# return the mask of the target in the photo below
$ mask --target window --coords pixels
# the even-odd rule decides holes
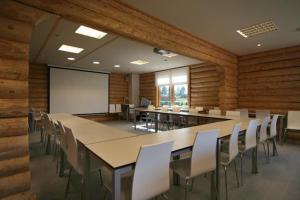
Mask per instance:
[[[176,105],[183,106],[187,106],[188,104],[188,74],[189,72],[187,67],[183,68],[182,68],[171,70],[156,73],[156,84],[158,93],[157,97],[158,97],[159,106],[167,105],[170,106]]]

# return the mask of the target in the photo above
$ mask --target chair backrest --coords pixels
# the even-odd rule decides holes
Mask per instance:
[[[46,114],[44,115],[45,119],[45,128],[46,134],[51,135],[55,134],[54,133],[54,125],[52,120],[48,114]]]
[[[133,200],[150,199],[169,190],[170,187],[169,172],[170,159],[173,143],[172,141],[164,143],[149,145],[145,145],[141,147],[136,163],[133,177],[131,199]]]
[[[115,111],[118,113],[122,112],[122,109],[121,104],[115,104]]]
[[[151,111],[155,110],[155,106],[151,105],[148,105],[148,110],[153,110]]]
[[[226,111],[226,116],[233,117],[240,117],[240,111]]]
[[[220,108],[218,107],[213,107],[214,110],[220,110]]]
[[[300,111],[288,111],[287,127],[289,129],[291,129],[300,130]]]
[[[259,141],[262,142],[266,140],[267,138],[267,128],[270,121],[270,117],[265,117],[262,122],[261,126],[260,127],[259,137]]]
[[[249,114],[248,109],[238,109],[239,112],[240,110],[240,117],[243,118],[249,118]]]
[[[203,111],[205,109],[203,107],[197,106],[195,109],[198,111]]]
[[[178,106],[173,106],[172,109],[173,112],[180,112],[181,110],[182,109]]]
[[[116,111],[116,105],[114,104],[109,104],[109,113],[115,113]]]
[[[212,130],[210,131],[202,132],[198,132],[196,136],[194,141],[191,159],[191,164],[190,177],[194,177],[199,175],[205,173],[212,171],[216,168],[216,149],[217,141],[219,134],[219,130]]]
[[[256,110],[256,118],[260,119],[264,119],[266,117],[270,117],[270,111],[268,110]]]
[[[57,120],[60,133],[61,138],[60,136],[61,145],[60,143],[62,149],[63,149],[64,152],[68,151],[67,150],[67,140],[65,131],[64,127],[61,122],[62,121],[58,121]]]
[[[271,123],[270,134],[271,137],[273,137],[277,135],[277,122],[279,115],[273,115]]]
[[[78,164],[78,147],[76,139],[73,134],[72,130],[69,128],[65,126],[64,125],[64,129],[66,134],[66,138],[67,146],[66,144],[67,150],[66,148],[67,159],[71,165],[72,165],[74,169],[77,169],[79,165]]]
[[[189,113],[192,113],[197,114],[198,112],[199,111],[195,108],[189,108]]]
[[[164,112],[167,112],[168,110],[168,105],[163,105],[161,110]]]
[[[246,131],[245,140],[245,150],[251,149],[252,148],[256,146],[257,145],[256,138],[257,134],[256,136],[257,126],[257,121],[255,120],[250,120],[248,127]]]
[[[229,162],[235,158],[238,154],[239,153],[238,146],[238,139],[239,133],[241,129],[241,125],[243,124],[239,123],[237,125],[236,123],[232,131],[229,142]]]
[[[211,109],[210,111],[209,109],[209,114],[212,115],[221,115],[221,110],[215,109]]]

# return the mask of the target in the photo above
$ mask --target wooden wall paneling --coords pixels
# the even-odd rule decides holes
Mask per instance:
[[[49,76],[49,70],[47,66],[45,65],[39,64],[41,65],[34,64],[30,64],[29,69],[29,108],[37,112],[41,111],[48,112],[49,104],[48,100],[48,96],[49,90],[48,92],[49,86],[48,78]]]
[[[109,88],[110,86],[109,93],[109,102],[112,104],[116,104],[129,103],[125,101],[128,101],[128,79],[126,74],[115,73],[111,73],[110,75],[110,79]]]
[[[269,109],[273,112],[286,114],[288,110],[300,110],[300,46],[294,46],[296,47],[291,47],[243,56],[239,57],[239,73],[238,78],[239,84],[239,88],[238,92],[239,96],[238,102],[240,108],[248,108],[253,111],[257,109]]]
[[[140,99],[143,97],[149,99],[151,102],[151,104],[157,106],[156,93],[155,75],[154,71],[153,73],[149,73],[143,74],[140,75]]]
[[[0,2],[0,21],[1,25],[0,32],[0,199],[28,199],[32,197],[30,190],[30,177],[29,164],[28,141],[28,124],[27,120],[28,110],[28,66],[29,44],[32,28],[37,19],[44,14],[44,12],[10,1],[4,0]]]
[[[219,67],[213,64],[198,64],[200,65],[196,65],[190,66],[190,105],[193,106],[202,106],[207,108],[211,108],[215,106],[219,106],[220,99],[219,98],[219,92],[221,84],[221,75],[217,68]]]

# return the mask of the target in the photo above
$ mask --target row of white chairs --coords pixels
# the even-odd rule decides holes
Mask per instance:
[[[122,112],[122,108],[121,104],[109,104],[109,113],[121,113]]]

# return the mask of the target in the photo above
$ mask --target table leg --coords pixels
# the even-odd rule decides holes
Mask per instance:
[[[252,172],[253,174],[257,174],[258,173],[257,158],[257,145],[254,149],[253,147],[252,154]]]
[[[180,185],[180,179],[179,175],[174,172],[173,173],[173,184],[176,185]],[[179,160],[180,159],[180,155],[175,155],[177,156],[173,156],[173,160]]]
[[[131,166],[127,166],[127,167],[115,169],[113,172],[113,176],[112,179],[113,183],[111,184],[113,184],[112,199],[115,200],[120,200],[121,198],[121,182],[122,174],[124,174],[124,173],[129,171],[133,169],[132,168]]]
[[[88,149],[85,149],[85,157],[84,174],[83,182],[84,186],[84,198],[85,200],[89,200],[90,198],[89,194],[90,196],[89,188],[90,188],[89,184],[89,180],[90,164],[90,157]]]
[[[50,147],[51,137],[48,133],[47,137],[46,150],[46,154],[50,154]]]
[[[155,133],[159,132],[158,131],[158,113],[155,113]]]
[[[64,167],[65,159],[65,154],[63,150],[61,148],[60,151],[60,166],[59,173],[59,177],[63,177],[64,176],[64,172],[65,166]]]
[[[216,172],[215,176],[216,182],[216,199],[219,200],[220,198],[220,141],[219,137],[217,141],[216,152]]]
[[[278,137],[279,144],[280,144],[284,143],[282,142],[284,133],[284,116],[280,116],[279,119],[279,139]]]
[[[137,116],[136,115],[137,111],[135,109],[134,114],[134,128],[136,131],[136,118]]]

